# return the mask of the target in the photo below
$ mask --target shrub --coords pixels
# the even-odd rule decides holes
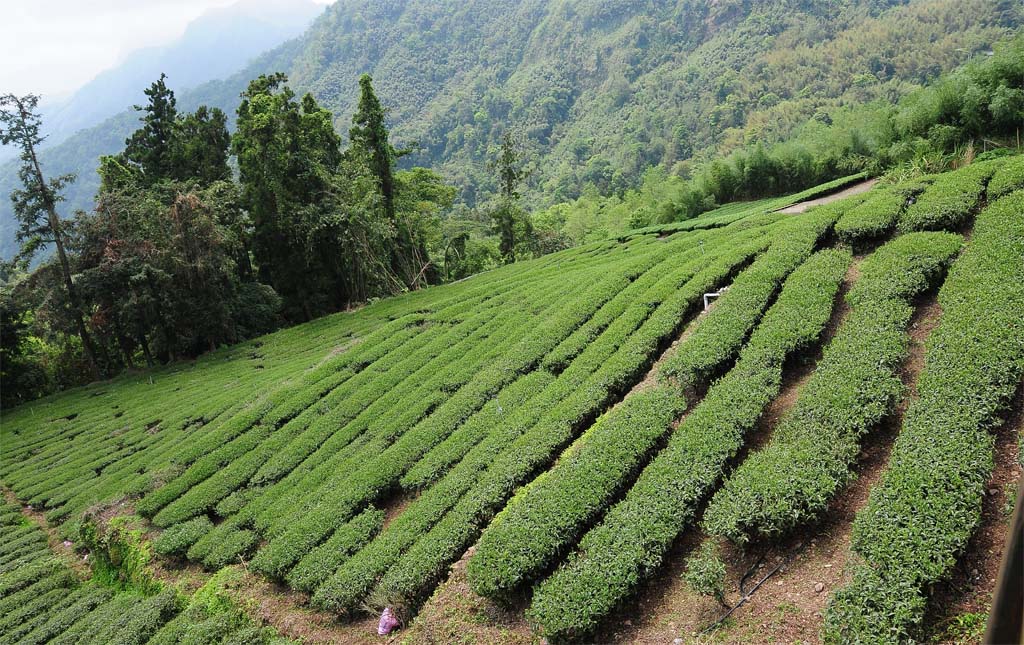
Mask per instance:
[[[908,199],[924,188],[916,185],[908,190],[892,186],[875,188],[863,201],[843,214],[835,224],[835,234],[843,241],[852,246],[884,238],[892,231],[900,214],[905,207]]]
[[[995,162],[977,162],[957,171],[939,175],[934,182],[899,218],[898,228],[901,232],[944,229],[952,229],[966,223],[984,194],[986,185],[996,167]]]
[[[328,579],[315,593],[313,603],[326,609],[350,611],[357,608],[380,576],[390,569],[392,580],[381,580],[379,595],[419,597],[445,569],[478,535],[481,514],[494,513],[493,505],[505,500],[512,477],[528,477],[536,466],[530,459],[549,459],[553,442],[558,447],[587,414],[588,407],[602,404],[609,391],[624,385],[620,379],[631,376],[649,358],[637,350],[659,346],[660,339],[674,332],[682,316],[698,302],[701,294],[766,246],[760,231],[744,231],[730,234],[735,245],[726,245],[719,258],[710,258],[706,267],[695,275],[695,268],[705,263],[705,258],[699,255],[654,285],[649,293],[634,302],[542,392],[532,398],[466,456],[460,464],[409,507],[387,530]],[[476,484],[479,494],[463,497]],[[395,589],[400,579],[403,589]]]
[[[748,268],[740,274],[705,319],[698,324],[687,341],[685,348],[666,360],[661,367],[660,376],[669,379],[685,389],[697,388],[715,374],[736,354],[788,275],[808,256],[819,238],[830,229],[838,214],[834,209],[826,208],[813,211],[802,218],[780,226],[771,247]]]
[[[683,579],[689,587],[699,594],[713,597],[721,604],[725,605],[725,588],[726,568],[719,556],[715,543],[710,540],[705,540],[701,546],[700,550],[690,556],[687,560]]]
[[[330,538],[301,559],[288,575],[287,580],[290,586],[301,591],[313,591],[332,573],[336,570],[353,554],[363,547],[383,526],[385,514],[381,511],[370,508],[354,518],[334,532]]]
[[[461,390],[424,423],[403,436],[401,440],[351,474],[345,474],[343,490],[332,496],[324,496],[324,502],[311,509],[258,552],[252,563],[255,569],[273,577],[283,576],[305,552],[317,545],[360,506],[367,503],[395,484],[403,473],[431,447],[441,441],[458,425],[474,413],[494,394],[520,374],[529,372],[539,360],[624,286],[619,276],[612,276],[585,291],[545,324],[532,330],[513,347],[502,361],[492,366],[474,380],[471,388]],[[324,491],[338,489],[328,484]]]
[[[987,198],[991,202],[1010,193],[1024,188],[1024,155],[1019,155],[1001,161],[999,165],[987,187]]]
[[[905,329],[912,314],[911,300],[936,282],[962,242],[959,236],[945,233],[916,233],[904,235],[880,248],[863,262],[860,278],[846,297],[853,307],[790,411],[780,422],[767,446],[749,456],[714,496],[704,516],[704,528],[713,535],[724,536],[742,545],[756,535],[773,538],[815,517],[824,510],[834,495],[852,476],[851,468],[859,451],[861,438],[892,410],[903,390],[897,371],[906,354],[908,339]]]
[[[997,423],[1024,375],[1024,224],[1024,193],[1014,193],[989,205],[978,217],[968,249],[953,266],[938,296],[944,315],[926,343],[925,365],[918,380],[918,396],[908,408],[887,469],[854,523],[852,545],[866,563],[851,584],[836,594],[826,614],[825,639],[831,642],[867,641],[881,634],[893,643],[915,628],[923,616],[925,590],[949,572],[979,522],[983,492],[993,465],[993,438],[989,430]],[[879,590],[900,589],[900,595]]]
[[[533,578],[552,562],[594,516],[601,512],[643,462],[658,440],[671,429],[671,423],[685,409],[685,400],[668,388],[656,388],[631,395],[599,420],[578,440],[579,448],[563,458],[553,470],[543,475],[513,498],[482,535],[475,555],[469,561],[467,571],[473,590],[485,596],[500,595]]]
[[[602,521],[585,535],[578,548],[556,572],[537,586],[527,615],[552,639],[586,635],[648,575],[659,565],[672,542],[693,518],[697,508],[722,475],[726,463],[741,448],[744,436],[780,389],[782,366],[786,356],[813,343],[828,321],[839,284],[851,259],[848,253],[827,250],[812,257],[791,276],[775,304],[769,310],[744,349],[735,367],[713,386],[672,435],[665,449],[645,468],[624,499],[612,507]]]
[[[154,552],[164,556],[184,556],[188,549],[213,528],[212,522],[205,516],[201,516],[170,527],[163,531],[153,544]]]
[[[615,353],[546,415],[489,468],[480,481],[446,517],[416,543],[382,579],[374,593],[377,604],[417,605],[441,578],[449,566],[479,535],[479,528],[488,522],[516,488],[525,483],[553,458],[617,393],[623,393],[643,372],[663,343],[677,332],[684,313],[693,307],[710,284],[721,283],[752,251],[741,248],[729,250],[723,257],[712,263],[684,288],[674,293],[656,309],[638,330],[627,339]]]
[[[57,636],[70,631],[71,627],[93,611],[97,607],[109,600],[112,595],[111,591],[105,588],[93,585],[89,585],[81,588],[79,592],[72,594],[74,601],[71,605],[48,616],[46,621],[33,629],[21,639],[20,644],[25,645],[37,645],[48,642]]]

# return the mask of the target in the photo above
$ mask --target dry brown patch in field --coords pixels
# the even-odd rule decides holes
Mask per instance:
[[[272,626],[281,636],[309,645],[323,645],[343,643],[355,645],[365,645],[393,642],[394,638],[385,638],[377,635],[377,617],[368,617],[353,621],[343,622],[332,614],[309,609],[309,595],[290,590],[284,586],[270,582],[261,576],[249,573],[242,565],[232,565],[238,567],[239,575],[230,579],[225,585],[227,591],[257,624]]]
[[[385,513],[382,531],[384,530],[399,516],[403,513],[406,509],[415,499],[417,495],[413,493],[402,492],[395,495],[389,499],[383,504],[380,507]]]

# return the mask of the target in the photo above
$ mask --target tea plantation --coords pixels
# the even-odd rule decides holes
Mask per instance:
[[[847,584],[834,592],[820,621],[821,639],[834,643],[902,642],[916,637],[934,584],[950,576],[980,521],[982,500],[993,469],[994,429],[1003,423],[1024,376],[1024,157],[1004,157],[900,184],[881,183],[869,192],[789,215],[776,210],[859,180],[856,176],[787,198],[731,205],[686,222],[642,230],[368,305],[208,354],[199,360],[92,384],[3,413],[0,476],[7,500],[0,515],[0,643],[269,643],[281,637],[222,589],[233,564],[345,624],[391,607],[410,623],[467,552],[466,575],[473,593],[518,608],[537,636],[604,641],[608,622],[675,556],[672,547],[692,531],[744,549],[786,538],[819,521],[858,473],[858,455],[905,397],[910,400],[886,467],[853,525]],[[942,307],[911,396],[901,378],[914,311],[930,292]],[[796,362],[817,361],[767,438],[751,448],[750,438]],[[704,313],[704,294],[727,287]],[[199,584],[175,584],[175,576],[187,571]]]

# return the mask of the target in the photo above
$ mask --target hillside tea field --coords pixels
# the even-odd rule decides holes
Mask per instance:
[[[960,574],[957,564],[979,526],[998,451],[1018,448],[996,439],[1019,395],[1024,368],[1024,157],[1005,157],[891,185],[789,215],[776,210],[860,180],[855,176],[790,198],[731,205],[686,222],[643,230],[372,304],[211,353],[198,360],[91,385],[4,412],[0,477],[7,500],[0,513],[0,643],[173,643],[374,640],[365,618],[391,606],[405,623],[407,642],[443,642],[435,610],[457,593],[514,616],[510,632],[485,614],[464,638],[644,640],[645,633],[617,631],[645,619],[641,602],[692,551],[760,554],[826,524],[862,471],[861,455],[876,445],[893,446],[856,509],[847,546],[828,561],[840,579],[808,633],[829,643],[884,643],[914,639],[925,623],[936,584]],[[246,606],[247,583],[329,625],[327,640]],[[688,637],[718,617],[715,611],[670,628]],[[919,366],[912,358],[925,309],[933,315]],[[729,287],[703,312],[703,294]],[[723,633],[726,642],[751,640],[750,633]]]

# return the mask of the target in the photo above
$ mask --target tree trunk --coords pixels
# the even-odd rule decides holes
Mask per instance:
[[[140,344],[148,367],[151,368],[154,366],[153,358],[149,347],[148,340],[144,331],[140,335]]]
[[[84,317],[71,276],[70,267],[64,246],[62,228],[49,187],[46,184],[33,145],[29,142],[27,148],[31,156],[36,178],[43,196],[49,225],[51,229],[57,249],[63,277],[80,339],[92,372],[93,379],[98,379],[100,375],[95,356],[95,352],[92,341],[84,322]],[[22,118],[27,120],[28,115],[19,103]]]
[[[133,346],[123,332],[121,325],[116,316],[113,316],[113,323],[118,346],[121,351],[125,366],[129,369],[134,369],[132,354]]]

